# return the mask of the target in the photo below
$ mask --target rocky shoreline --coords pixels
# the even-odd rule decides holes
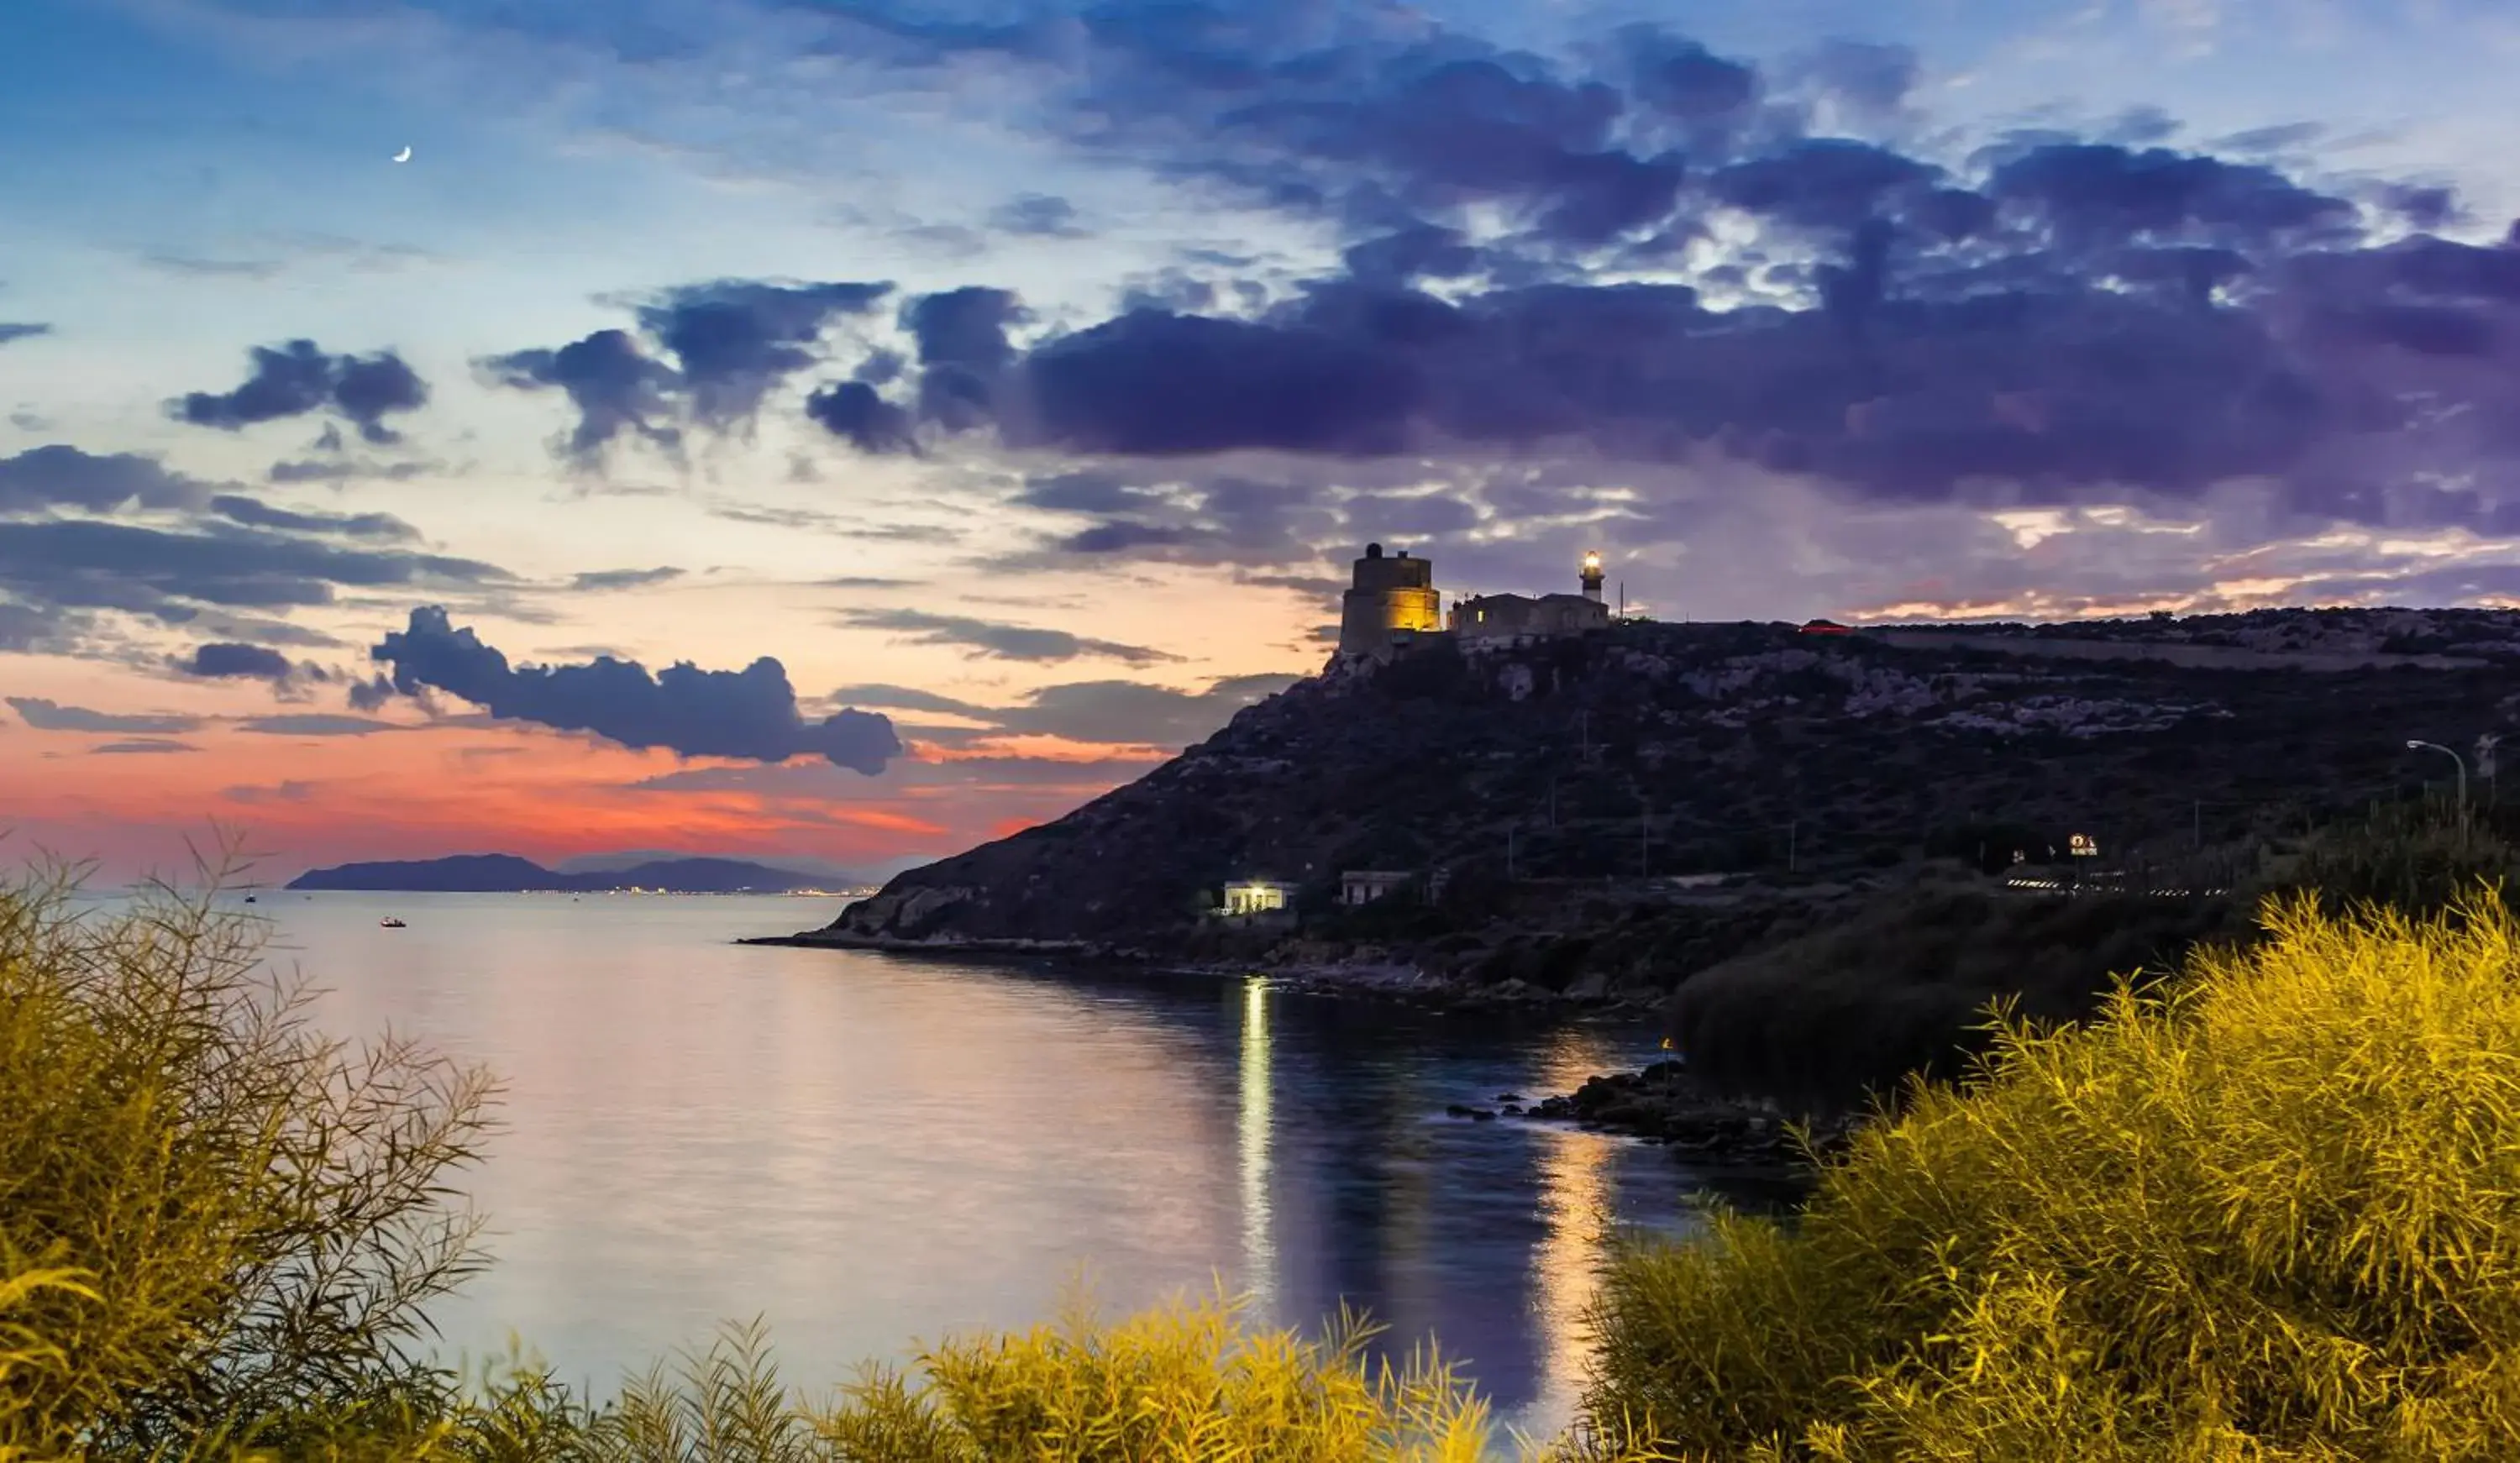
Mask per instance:
[[[1808,1169],[1812,1155],[1824,1159],[1844,1150],[1867,1118],[1862,1112],[1809,1117],[1812,1151],[1808,1156],[1788,1130],[1797,1119],[1772,1103],[1718,1093],[1688,1074],[1682,1061],[1657,1062],[1638,1072],[1595,1076],[1573,1092],[1527,1103],[1517,1092],[1497,1093],[1498,1108],[1453,1104],[1447,1115],[1479,1123],[1505,1117],[1574,1124],[1583,1130],[1640,1137],[1697,1163],[1754,1169]]]
[[[1515,979],[1481,987],[1412,964],[1384,961],[1191,963],[1082,941],[990,940],[913,940],[817,931],[786,937],[753,937],[740,944],[871,950],[946,958],[1078,958],[1152,965],[1171,973],[1210,977],[1258,972],[1288,992],[1342,998],[1383,1000],[1438,1011],[1511,1010],[1646,1014],[1658,1003],[1613,994],[1555,992]],[[1796,1118],[1770,1102],[1716,1092],[1676,1061],[1662,1061],[1639,1071],[1595,1076],[1574,1091],[1529,1100],[1514,1092],[1498,1093],[1495,1107],[1452,1104],[1446,1114],[1464,1121],[1491,1122],[1500,1119],[1571,1124],[1586,1130],[1641,1138],[1698,1165],[1778,1172],[1808,1169],[1807,1158],[1786,1129]],[[1863,1119],[1859,1113],[1811,1119],[1815,1150],[1823,1155],[1842,1150]]]
[[[1286,991],[1316,996],[1387,999],[1439,1010],[1477,1010],[1514,1008],[1647,1013],[1660,1003],[1640,995],[1581,987],[1560,993],[1516,978],[1482,986],[1408,963],[1376,960],[1276,960],[1265,957],[1229,961],[1189,961],[1142,949],[1072,940],[907,938],[816,930],[784,936],[742,937],[738,945],[862,950],[948,959],[1053,958],[1151,966],[1170,973],[1206,976],[1264,975]]]

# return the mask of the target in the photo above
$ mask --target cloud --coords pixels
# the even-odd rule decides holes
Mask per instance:
[[[54,328],[49,324],[0,322],[0,345],[52,333]]]
[[[248,732],[278,735],[353,736],[410,729],[394,723],[368,718],[320,713],[292,713],[245,718],[235,724],[237,730]]]
[[[298,337],[278,348],[251,347],[252,372],[242,385],[225,393],[194,391],[167,403],[169,415],[180,421],[231,430],[261,422],[328,410],[353,422],[367,441],[386,445],[400,440],[399,433],[384,423],[385,416],[416,411],[428,402],[428,387],[411,367],[390,349],[366,357],[327,354],[312,340]]]
[[[0,651],[38,652],[64,647],[68,639],[69,617],[57,609],[36,607],[0,600]]]
[[[1186,692],[1138,683],[1111,681],[1061,684],[1041,688],[1020,704],[995,711],[995,725],[1010,732],[1053,735],[1078,741],[1171,746],[1193,744],[1216,732],[1237,711],[1304,679],[1294,675],[1253,675],[1223,678],[1201,692]]]
[[[200,751],[196,745],[180,741],[154,739],[141,739],[102,743],[89,748],[91,754],[112,755],[186,753]]]
[[[1023,194],[993,210],[990,216],[991,226],[1004,233],[1024,237],[1082,238],[1090,232],[1078,226],[1076,208],[1065,199],[1050,195]]]
[[[407,629],[387,634],[372,651],[372,658],[390,667],[393,687],[404,695],[434,687],[480,706],[494,717],[593,733],[634,748],[664,747],[686,757],[726,757],[773,763],[808,753],[873,776],[902,749],[888,718],[848,708],[815,722],[804,721],[781,662],[764,656],[741,672],[703,671],[687,662],[673,665],[652,676],[639,663],[603,659],[580,665],[516,668],[469,629],[456,630],[441,607],[413,609]]]
[[[593,463],[608,445],[628,430],[668,451],[679,446],[682,432],[671,422],[681,379],[670,366],[648,355],[630,332],[607,328],[557,349],[527,349],[488,358],[480,363],[497,384],[519,389],[554,387],[563,390],[579,417],[565,440],[564,454],[584,465]]]
[[[683,576],[686,571],[678,567],[661,566],[646,569],[623,569],[581,572],[573,575],[570,588],[579,591],[604,591],[642,587],[666,582]]]
[[[10,696],[5,700],[30,728],[41,731],[138,733],[170,733],[194,731],[203,725],[200,717],[171,714],[122,714],[102,712],[40,698]]]
[[[38,604],[140,611],[181,621],[187,606],[210,605],[268,609],[332,603],[337,586],[376,589],[440,584],[477,585],[513,582],[506,570],[475,560],[396,550],[347,547],[246,526],[214,525],[196,533],[95,520],[58,519],[32,522],[0,522],[0,588]]]
[[[865,707],[927,712],[968,717],[985,721],[995,715],[989,708],[920,688],[878,684],[863,684],[839,687],[832,693],[831,700]]]
[[[1295,473],[1272,480],[1218,470],[1181,472],[1123,466],[1030,477],[1012,498],[1018,506],[1096,520],[1081,529],[1046,535],[1031,548],[1004,555],[992,563],[1011,571],[1077,567],[1080,562],[1124,557],[1153,558],[1185,564],[1279,564],[1309,561],[1317,555],[1315,545],[1343,530],[1320,481]]]
[[[986,706],[913,687],[876,684],[847,687],[833,693],[856,704],[941,715],[982,723],[988,734],[1040,734],[1081,742],[1128,745],[1183,746],[1199,741],[1223,726],[1235,712],[1299,682],[1302,677],[1281,673],[1226,677],[1195,692],[1123,681],[1066,683],[1039,688],[1012,705]]]
[[[443,469],[444,465],[432,462],[413,461],[379,463],[364,460],[336,458],[328,459],[286,460],[274,463],[266,473],[267,479],[274,484],[323,482],[338,484],[362,480],[403,481]]]
[[[753,281],[722,280],[671,289],[637,312],[641,327],[676,359],[693,419],[717,430],[751,418],[770,389],[821,358],[815,346],[827,325],[835,317],[866,312],[892,290],[888,283],[772,284]]]
[[[915,451],[913,421],[906,410],[883,399],[872,385],[858,379],[828,384],[814,392],[805,403],[805,416],[833,435],[849,440],[859,451],[874,455]]]
[[[212,511],[237,523],[305,534],[336,534],[348,537],[415,541],[420,535],[412,525],[388,512],[347,513],[278,509],[251,498],[233,494],[213,496],[207,504]]]
[[[20,513],[67,508],[100,513],[131,509],[176,509],[197,506],[209,495],[201,482],[164,467],[156,458],[130,453],[94,455],[65,444],[50,444],[0,459],[0,513]]]
[[[1629,25],[1562,60],[1516,52],[1421,17],[1403,27],[1296,6],[1266,14],[1133,0],[994,23],[940,20],[920,6],[873,1],[790,12],[832,53],[937,76],[978,61],[1056,140],[1324,227],[1345,247],[1342,272],[1247,304],[1206,288],[1014,342],[1017,301],[984,291],[940,291],[913,304],[980,299],[963,351],[905,315],[922,347],[905,390],[861,380],[817,392],[810,417],[865,451],[944,450],[955,430],[986,427],[1004,446],[1086,457],[1173,461],[1194,481],[1223,454],[1282,454],[1344,465],[1424,458],[1446,471],[1504,460],[1674,467],[1725,461],[1884,503],[2142,496],[2190,501],[2214,482],[2276,480],[2306,512],[2350,506],[2353,477],[2398,497],[2428,481],[2465,481],[2467,522],[2520,493],[2520,441],[2493,423],[2520,419],[2520,311],[2489,282],[2520,261],[2520,245],[2398,239],[2406,227],[2450,228],[2458,200],[2433,184],[2328,183],[2267,160],[2301,131],[2233,139],[2228,155],[2167,146],[2174,119],[2133,112],[2081,137],[2052,130],[2002,135],[1973,154],[1941,135],[1930,157],[1909,143],[1919,63],[1906,47],[1839,41],[1768,68],[1655,25]],[[1043,547],[1051,554],[1224,554],[1191,513],[1104,515]],[[1618,280],[1648,265],[1662,284]]]
[[[1066,632],[904,609],[853,611],[843,614],[840,622],[852,626],[901,632],[915,643],[968,646],[993,657],[1029,662],[1055,662],[1086,657],[1102,657],[1139,665],[1181,661],[1182,657],[1148,647],[1076,636]]]
[[[190,657],[179,662],[179,670],[194,677],[224,679],[251,679],[277,682],[289,679],[295,669],[286,656],[266,647],[237,643],[210,643],[197,646]]]
[[[278,260],[224,260],[168,252],[150,252],[141,256],[141,262],[157,271],[181,277],[248,279],[258,281],[272,279],[288,267]]]
[[[794,283],[722,280],[668,288],[635,306],[639,332],[605,329],[556,349],[534,348],[489,357],[478,363],[494,383],[519,389],[560,388],[568,397],[579,419],[565,440],[566,456],[590,466],[608,446],[628,432],[669,451],[679,446],[683,421],[723,433],[749,424],[768,395],[793,375],[824,360],[820,338],[835,320],[869,311],[892,290],[889,283]]]

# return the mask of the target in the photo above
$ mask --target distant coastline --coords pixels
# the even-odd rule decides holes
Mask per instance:
[[[436,860],[355,863],[306,871],[284,886],[286,890],[315,892],[373,892],[833,895],[853,894],[870,881],[778,867],[742,860],[699,858],[654,860],[616,869],[556,870],[515,855],[460,855]]]

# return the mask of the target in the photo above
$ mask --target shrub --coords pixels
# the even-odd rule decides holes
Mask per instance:
[[[1795,1226],[1726,1214],[1699,1244],[1624,1246],[1592,1317],[1602,1352],[1585,1405],[1601,1435],[1633,1431],[1682,1458],[1825,1460],[2488,1460],[2520,1457],[2520,927],[2490,889],[2423,921],[2368,905],[2332,919],[2306,893],[2269,900],[2259,912],[2266,938],[2244,951],[2200,947],[2179,978],[2140,991],[2121,979],[2088,1026],[2047,1029],[1998,1013],[1993,1049],[1958,1086],[1913,1085],[1903,1116],[1870,1126],[1822,1176]]]
[[[2134,893],[2044,898],[1997,894],[1977,884],[1927,880],[1889,890],[1811,932],[1759,948],[1688,976],[1670,1001],[1669,1030],[1696,1075],[1723,1087],[1817,1108],[1861,1107],[1869,1091],[1891,1091],[1908,1073],[1955,1077],[1987,1035],[1973,1028],[1990,998],[2018,998],[2038,1019],[2077,1018],[2094,1008],[2112,974],[2140,966],[2164,970],[2199,940],[2224,936],[2243,918],[2225,903],[2154,900]]]
[[[1060,1324],[1018,1334],[952,1340],[921,1352],[912,1375],[873,1366],[824,1407],[803,1403],[784,1384],[758,1324],[727,1327],[710,1347],[631,1380],[615,1401],[590,1408],[551,1382],[547,1368],[519,1358],[486,1372],[471,1397],[428,1429],[327,1439],[337,1457],[383,1440],[405,1456],[462,1463],[1476,1463],[1487,1455],[1486,1408],[1430,1351],[1402,1368],[1369,1369],[1362,1353],[1376,1328],[1348,1312],[1319,1341],[1240,1325],[1241,1301],[1221,1296],[1201,1304],[1177,1303],[1111,1324],[1097,1318],[1078,1288]]]
[[[2482,818],[2417,803],[2375,803],[2366,816],[2324,823],[2300,842],[2298,853],[2255,881],[2258,888],[2306,888],[2318,891],[2323,912],[2338,913],[2361,902],[2377,902],[2417,913],[2440,909],[2482,879],[2499,884],[2520,864],[2520,854]]]
[[[310,1029],[304,988],[260,974],[262,924],[161,888],[122,914],[77,909],[71,872],[51,869],[0,886],[0,1459],[189,1447],[252,1426],[277,1439],[282,1419],[425,1413],[436,1404],[439,1380],[411,1351],[428,1330],[422,1308],[473,1266],[472,1220],[445,1208],[447,1175],[475,1156],[491,1085],[393,1038],[355,1053]]]

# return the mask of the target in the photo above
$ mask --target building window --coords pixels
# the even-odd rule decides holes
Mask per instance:
[[[1286,903],[1286,891],[1283,885],[1261,881],[1226,885],[1224,912],[1230,915],[1251,914],[1282,910]]]

